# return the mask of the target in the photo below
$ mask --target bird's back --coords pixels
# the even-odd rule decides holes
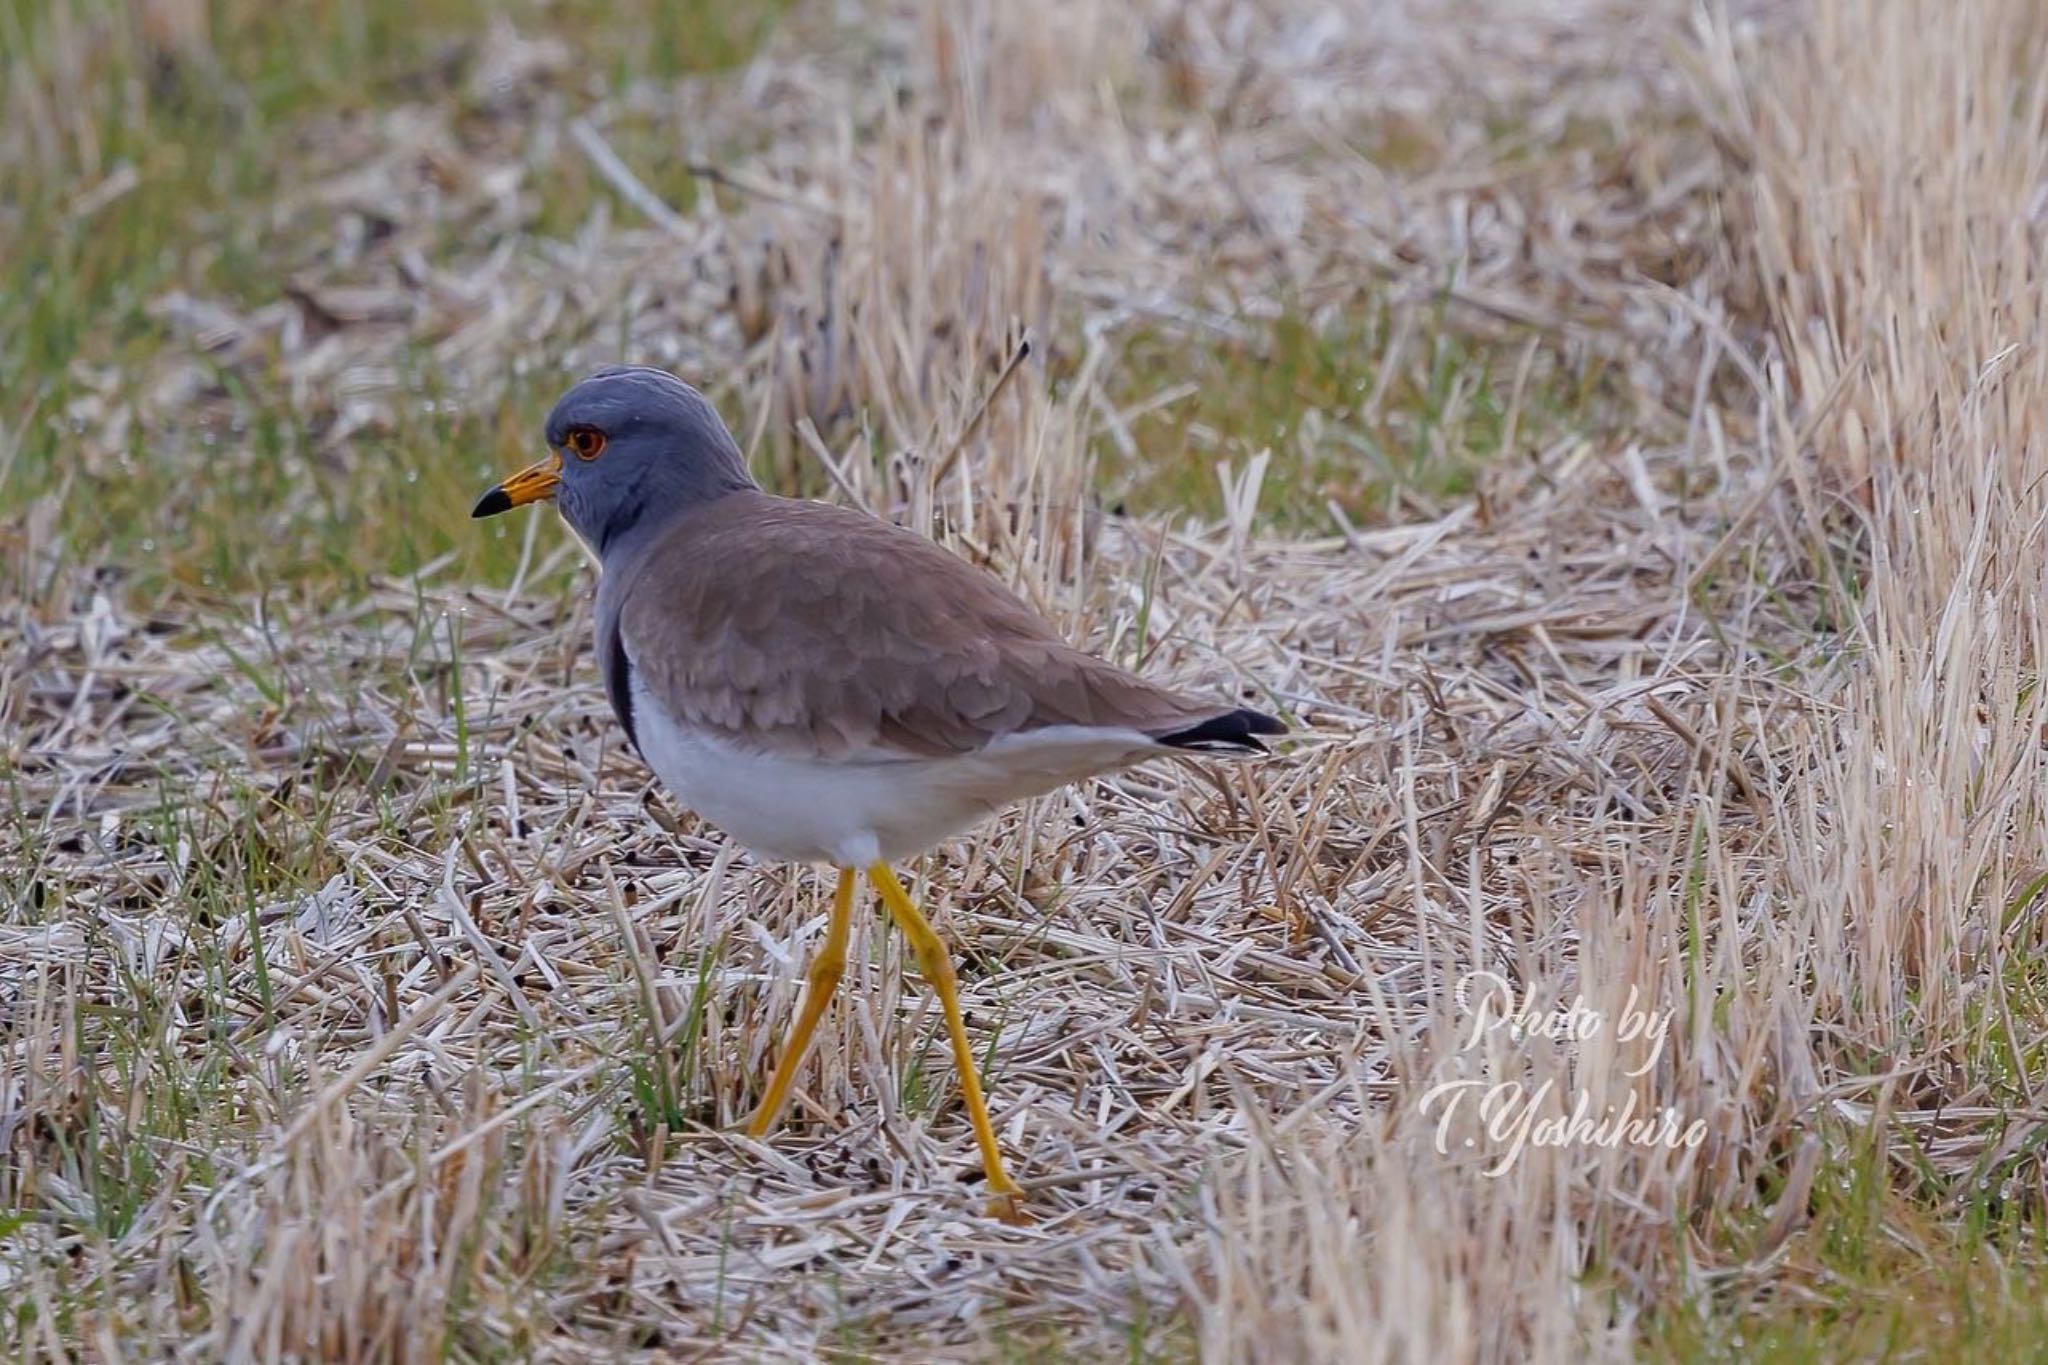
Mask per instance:
[[[1160,739],[1233,712],[1170,691],[1072,647],[995,578],[920,536],[855,510],[749,492],[735,494],[676,517],[656,535],[607,564],[600,605],[600,643],[669,719],[692,729],[779,754],[834,759],[930,758],[973,753],[1006,736],[1056,727],[1122,728]],[[633,692],[622,678],[612,692],[615,706]]]

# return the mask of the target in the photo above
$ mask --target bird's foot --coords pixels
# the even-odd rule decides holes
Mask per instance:
[[[1035,1225],[1039,1220],[1023,1208],[1023,1191],[1013,1188],[992,1195],[986,1207],[987,1215],[1011,1227],[1025,1227]]]

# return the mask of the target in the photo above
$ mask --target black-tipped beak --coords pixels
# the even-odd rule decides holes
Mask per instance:
[[[486,492],[472,509],[472,518],[490,517],[535,501],[553,498],[559,486],[563,464],[560,452],[556,450],[547,458],[513,475]]]

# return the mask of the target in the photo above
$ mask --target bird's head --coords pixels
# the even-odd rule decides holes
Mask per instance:
[[[657,524],[678,512],[740,490],[756,488],[739,449],[714,407],[699,391],[661,369],[621,366],[597,370],[557,401],[544,426],[549,456],[489,489],[475,505],[472,517],[485,518],[537,500],[554,499],[565,521],[601,555],[637,526]]]

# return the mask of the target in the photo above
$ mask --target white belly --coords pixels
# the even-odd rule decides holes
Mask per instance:
[[[632,681],[634,723],[642,755],[676,799],[756,854],[779,860],[824,862],[855,869],[920,853],[1018,801],[1083,778],[1171,751],[1135,730],[1060,726],[1006,737],[973,754],[935,759],[880,757],[837,762],[756,752],[719,737],[682,729],[663,713],[636,676]]]

